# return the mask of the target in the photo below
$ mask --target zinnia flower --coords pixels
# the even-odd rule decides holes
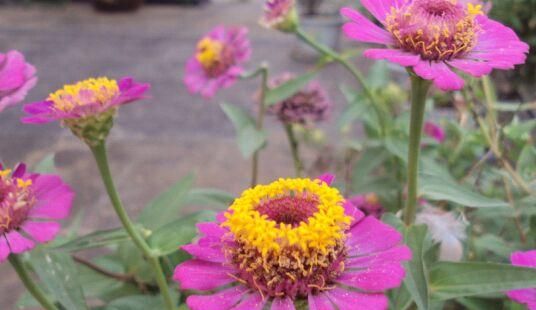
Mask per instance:
[[[266,0],[264,8],[264,14],[260,21],[260,24],[265,27],[271,29],[276,29],[285,32],[292,32],[296,30],[298,23],[298,16],[295,3],[295,0]]]
[[[444,129],[438,125],[432,122],[427,121],[424,125],[424,133],[435,140],[439,143],[443,143],[446,139],[446,135]]]
[[[385,45],[386,48],[366,50],[364,56],[374,59],[384,59],[413,69],[414,73],[424,79],[433,81],[434,85],[445,91],[462,89],[465,81],[452,70],[456,69],[473,76],[480,77],[488,74],[494,69],[511,69],[516,65],[524,63],[529,49],[527,44],[519,40],[518,36],[509,28],[488,18],[481,10],[482,6],[469,3],[465,5],[455,0],[361,0],[362,5],[381,23],[384,29],[379,27],[358,12],[350,8],[342,8],[341,13],[352,21],[344,25],[343,30],[349,38],[359,41]]]
[[[248,29],[243,27],[231,28],[226,28],[222,26],[217,26],[210,32],[203,37],[198,43],[196,53],[186,64],[184,82],[191,93],[199,93],[206,98],[212,98],[219,89],[230,87],[239,77],[243,72],[242,64],[250,59],[251,51],[250,43],[247,35]]]
[[[367,217],[343,198],[337,189],[329,186],[334,177],[327,175],[320,179],[281,179],[268,185],[260,185],[245,191],[215,223],[200,223],[198,227],[202,235],[198,242],[182,247],[195,258],[178,265],[173,276],[182,289],[204,291],[205,295],[188,296],[187,303],[191,310],[262,309],[271,304],[271,309],[295,309],[294,301],[309,303],[309,309],[371,310],[388,308],[388,299],[382,292],[400,286],[405,274],[402,262],[410,259],[411,255],[409,248],[401,244],[402,236],[393,228],[372,217]]]
[[[507,292],[507,296],[513,300],[519,303],[527,305],[529,310],[536,310],[536,288],[529,288],[525,289],[515,290]],[[512,253],[511,258],[511,262],[514,266],[529,267],[536,268],[536,250],[532,250],[525,252],[516,252]]]
[[[75,135],[92,145],[105,139],[113,125],[113,120],[119,106],[144,98],[146,93],[151,86],[135,82],[132,78],[126,77],[118,81],[103,77],[89,79],[70,85],[66,85],[61,89],[52,94],[44,101],[28,104],[23,108],[27,115],[21,122],[35,124],[46,123],[58,120],[71,129]]]
[[[19,51],[10,51],[5,54],[0,53],[0,112],[6,108],[22,101],[26,96],[29,90],[34,87],[37,81],[37,77],[35,76],[36,70],[32,65],[26,62],[24,57]]]
[[[317,82],[313,81],[303,89],[284,101],[277,103],[269,107],[268,112],[277,116],[280,121],[286,124],[298,124],[309,125],[315,122],[322,121],[328,118],[333,107],[333,104],[324,88]],[[270,87],[274,88],[294,78],[291,73],[286,73],[270,82]]]
[[[367,216],[372,216],[378,219],[380,219],[384,213],[384,209],[379,200],[377,195],[374,193],[368,193],[370,194],[359,195],[353,196],[348,199],[350,203],[351,203],[360,210]]]
[[[9,169],[5,169],[0,164],[0,262],[4,262],[10,253],[19,254],[33,249],[36,243],[44,243],[53,240],[60,229],[60,224],[54,221],[67,217],[70,211],[74,195],[69,186],[64,183],[59,176],[51,175],[27,174],[25,164],[20,164],[13,172]]]
[[[425,206],[422,210],[416,217],[416,224],[425,224],[430,232],[432,239],[440,244],[439,260],[444,261],[461,261],[463,257],[463,242],[466,238],[466,225],[460,217],[455,216],[452,212],[448,212],[441,209],[429,206]],[[426,202],[421,202],[421,204],[426,204]]]

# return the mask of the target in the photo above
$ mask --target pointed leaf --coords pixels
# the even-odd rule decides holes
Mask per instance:
[[[272,89],[268,90],[265,101],[267,106],[273,105],[286,99],[292,96],[298,92],[306,86],[315,76],[317,72],[313,71],[297,77],[286,82]]]

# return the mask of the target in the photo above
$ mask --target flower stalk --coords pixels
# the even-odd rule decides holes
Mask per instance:
[[[90,147],[95,159],[103,181],[113,207],[124,228],[136,246],[144,255],[152,269],[166,308],[167,310],[171,310],[175,309],[174,303],[169,291],[168,284],[163,272],[163,270],[157,257],[154,256],[152,250],[148,245],[145,240],[140,234],[130,219],[122,203],[116,188],[110,171],[105,143],[103,140],[101,143]]]
[[[19,256],[15,254],[13,254],[8,257],[10,263],[27,289],[31,294],[39,303],[44,309],[49,310],[59,310],[54,304],[36,284],[30,275]]]
[[[412,93],[410,130],[408,160],[408,193],[407,204],[404,213],[404,221],[407,226],[411,225],[415,222],[418,190],[418,174],[419,166],[420,146],[423,128],[424,118],[426,103],[426,97],[432,82],[423,79],[415,75],[410,73],[411,77],[411,81]]]
[[[385,135],[386,127],[386,123],[385,118],[383,114],[380,110],[380,106],[378,104],[375,96],[373,92],[369,87],[363,74],[356,68],[346,59],[341,55],[327,46],[323,45],[310,36],[301,29],[297,28],[295,32],[298,38],[322,54],[341,64],[357,81],[361,86],[366,96],[373,105],[374,107],[380,123],[381,135]]]
[[[295,171],[295,176],[299,178],[300,177],[302,177],[303,173],[303,164],[300,158],[299,153],[299,143],[296,137],[293,126],[292,124],[284,124],[285,130],[289,143],[292,155]]]
[[[263,129],[265,116],[267,107],[266,106],[266,95],[268,91],[268,67],[266,64],[262,64],[258,71],[261,76],[261,88],[259,98],[259,106],[256,123],[256,129],[260,131]],[[251,185],[253,188],[258,182],[258,170],[260,153],[261,149],[259,149],[254,152],[252,160]],[[253,75],[256,76],[257,74]]]

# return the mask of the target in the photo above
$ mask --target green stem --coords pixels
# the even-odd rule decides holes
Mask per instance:
[[[259,103],[259,108],[257,117],[256,126],[257,130],[263,130],[264,118],[266,111],[266,94],[268,90],[268,70],[267,65],[262,65],[259,70],[261,75],[261,89]],[[260,153],[260,149],[254,152],[252,162],[251,187],[257,186],[258,181],[258,170]]]
[[[327,46],[321,44],[302,30],[298,28],[295,32],[299,39],[300,39],[313,48],[322,54],[331,58],[335,61],[341,64],[344,68],[348,70],[361,86],[366,96],[376,109],[376,113],[379,119],[382,132],[381,134],[384,135],[386,122],[383,115],[379,109],[380,108],[372,90],[368,86],[365,78],[362,73],[358,70],[346,59],[341,55],[332,49]]]
[[[300,159],[299,152],[299,144],[294,132],[292,124],[286,124],[284,125],[290,147],[293,159],[296,177],[301,177],[303,172],[303,165]]]
[[[9,261],[17,273],[19,277],[27,289],[31,294],[41,305],[44,309],[51,310],[58,310],[58,309],[53,302],[49,300],[42,290],[38,287],[34,281],[30,276],[23,263],[18,255],[13,254],[9,256]]]
[[[152,254],[152,251],[133,224],[125,210],[114,184],[112,176],[109,167],[105,142],[91,147],[92,152],[95,158],[97,164],[104,184],[110,199],[113,207],[123,226],[136,246],[143,254],[153,270],[159,288],[167,310],[171,310],[175,309],[174,303],[169,291],[168,284],[160,264],[157,257]]]
[[[406,208],[404,214],[404,223],[409,226],[414,222],[416,211],[418,188],[418,177],[419,163],[420,147],[424,118],[426,102],[426,97],[431,84],[430,82],[412,74],[411,76],[412,94],[410,131],[408,159],[408,195]]]

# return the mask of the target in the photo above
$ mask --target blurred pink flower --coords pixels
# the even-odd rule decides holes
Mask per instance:
[[[384,209],[379,200],[377,195],[374,193],[370,193],[368,194],[352,196],[347,200],[350,202],[365,214],[365,215],[374,217],[380,219],[384,213]]]
[[[536,310],[536,288],[529,288],[525,289],[515,290],[507,292],[507,296],[513,300],[519,303],[527,305],[529,310]],[[532,250],[525,252],[516,252],[512,253],[511,258],[511,262],[514,266],[529,267],[536,268],[536,250]]]
[[[361,4],[380,22],[383,28],[379,27],[356,10],[349,8],[342,8],[341,14],[351,20],[343,26],[344,33],[350,38],[358,41],[383,45],[386,47],[365,50],[364,56],[373,59],[384,59],[411,68],[421,78],[433,81],[434,85],[444,91],[461,89],[464,85],[464,80],[452,70],[459,70],[472,76],[479,77],[489,74],[493,69],[512,69],[514,66],[525,62],[529,48],[511,29],[487,17],[480,6],[473,3],[463,3],[451,0],[361,0]]]
[[[304,88],[289,98],[281,102],[275,104],[269,107],[268,112],[273,115],[277,116],[281,122],[288,124],[297,124],[309,125],[316,122],[326,120],[329,116],[333,107],[333,104],[324,88],[318,82],[313,81]],[[294,74],[286,73],[270,81],[270,87],[274,88],[294,78]]]
[[[64,183],[59,176],[51,175],[30,174],[26,172],[26,166],[21,164],[15,168],[13,172],[9,169],[5,169],[0,163],[0,262],[4,262],[10,254],[21,254],[34,248],[37,243],[45,243],[53,240],[60,230],[60,224],[56,220],[65,219],[69,214],[74,196],[69,186]]]
[[[446,138],[446,134],[443,128],[436,124],[432,122],[427,121],[424,125],[424,133],[435,140],[439,143],[443,143],[444,142]]]
[[[217,26],[207,34],[198,42],[196,52],[194,56],[188,60],[185,69],[184,83],[192,94],[197,93],[206,98],[212,98],[219,89],[230,87],[239,77],[243,72],[242,64],[250,59],[251,49],[249,40],[247,36],[248,31],[246,27],[226,28],[222,26]]]
[[[295,0],[265,0],[264,10],[264,14],[260,21],[261,25],[267,28],[277,29],[286,32],[291,32],[297,29],[298,17],[295,5]]]
[[[17,51],[10,51],[5,54],[0,54],[0,113],[6,108],[22,101],[26,96],[29,90],[34,87],[37,81],[37,77],[35,75],[36,71],[35,67],[25,61],[24,55]]]

